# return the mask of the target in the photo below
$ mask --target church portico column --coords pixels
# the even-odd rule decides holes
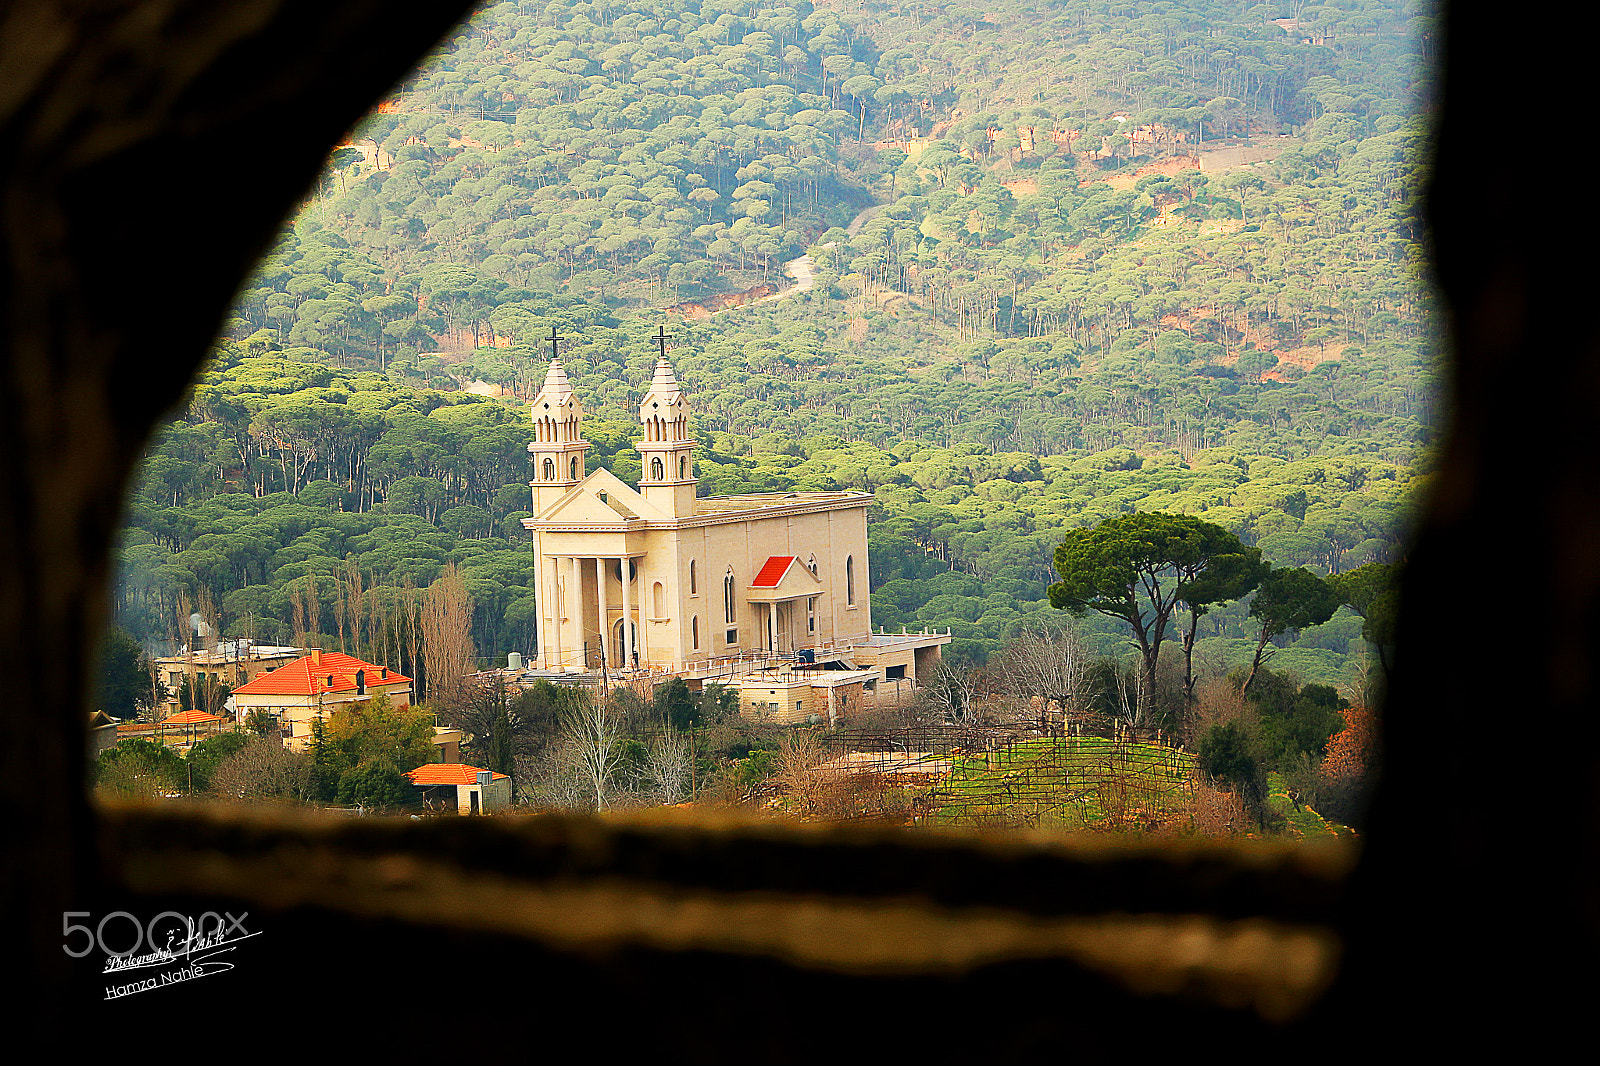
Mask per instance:
[[[629,572],[631,560],[626,557],[619,559],[619,574],[621,582],[622,614],[622,652],[624,668],[632,669],[633,664],[633,648],[632,633],[633,629],[632,614],[631,582]]]
[[[535,661],[547,669],[560,658],[559,620],[559,601],[555,591],[555,578],[554,561],[541,554],[536,557],[536,570],[534,588],[536,599],[536,616],[537,624]]]
[[[565,619],[566,613],[560,557],[550,556],[545,561],[550,619],[549,635],[551,642],[545,662],[546,668],[561,669],[565,664],[565,650],[569,645]]]
[[[567,603],[567,623],[571,637],[570,648],[567,652],[563,667],[571,667],[586,668],[583,658],[584,641],[583,634],[583,623],[584,607],[581,575],[578,558],[570,555],[566,560],[568,573]]]
[[[649,662],[649,639],[650,623],[648,619],[652,611],[647,611],[646,604],[651,604],[653,609],[653,599],[647,599],[647,587],[644,575],[643,557],[640,557],[638,569],[638,587],[640,603],[638,608],[641,623],[637,629],[638,643],[638,651],[641,667]]]
[[[606,560],[600,556],[594,558],[597,591],[596,595],[597,607],[597,629],[599,640],[599,653],[602,664],[609,668],[615,665],[610,662],[609,650],[606,645],[609,639],[609,624],[604,566]]]

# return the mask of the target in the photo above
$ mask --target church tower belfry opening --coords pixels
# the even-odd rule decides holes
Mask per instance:
[[[527,445],[533,464],[533,513],[538,514],[559,499],[586,476],[584,455],[590,445],[582,437],[582,406],[572,389],[556,351],[557,338],[553,327],[551,337],[552,358],[544,383],[532,403],[532,419],[535,439]]]
[[[692,453],[696,443],[689,435],[688,422],[690,411],[665,352],[665,336],[663,327],[656,338],[660,352],[651,383],[639,406],[639,418],[645,434],[635,446],[640,455],[642,471],[639,486],[642,496],[665,514],[675,518],[694,515],[697,483],[693,470]]]

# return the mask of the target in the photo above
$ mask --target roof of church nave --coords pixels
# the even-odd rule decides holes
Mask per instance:
[[[853,499],[871,500],[871,494],[853,490],[813,491],[752,493],[698,498],[696,502],[695,514],[705,514],[754,509],[780,505]]]

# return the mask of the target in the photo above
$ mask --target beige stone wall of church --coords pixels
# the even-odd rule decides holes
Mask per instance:
[[[824,723],[829,721],[829,689],[808,683],[790,685],[752,684],[739,686],[740,714],[746,718],[769,721],[781,725],[805,724],[811,716]],[[864,682],[858,681],[832,688],[836,712],[844,719],[874,710],[879,706],[880,692],[866,690]],[[886,702],[893,703],[893,694],[891,690]],[[883,682],[879,681],[876,687],[882,689]]]
[[[688,528],[642,530],[629,533],[534,532],[536,553],[540,560],[540,655],[550,657],[545,666],[579,666],[585,641],[591,646],[600,638],[592,556],[642,551],[630,595],[643,666],[678,670],[690,662],[753,652],[765,646],[765,608],[748,603],[748,585],[771,556],[796,556],[804,563],[815,556],[821,581],[815,611],[816,631],[808,630],[805,600],[795,601],[781,642],[784,648],[809,646],[866,635],[871,629],[865,506],[793,515],[759,516]],[[555,569],[562,567],[561,581],[569,580],[560,556],[580,555],[580,589],[564,593],[569,623],[556,644]],[[617,624],[621,618],[622,585],[613,563],[606,564],[606,633],[608,662],[620,666],[614,645]],[[735,618],[731,627],[725,620],[723,582],[730,570],[735,582]],[[855,604],[849,604],[850,571],[854,572]],[[582,633],[571,612],[582,604]],[[663,588],[659,613],[654,592],[658,581]],[[692,619],[699,619],[699,641],[696,647]],[[725,639],[729,628],[736,630],[735,641]]]
[[[835,712],[842,721],[854,713],[859,713],[864,706],[869,706],[873,694],[865,692],[863,682],[856,682],[832,688]],[[818,715],[820,722],[829,723],[829,690],[825,688],[813,688],[812,713]]]
[[[835,689],[840,719],[845,722],[871,709],[873,693],[866,692],[862,683],[857,682]]]
[[[808,713],[817,716],[819,721],[825,723],[829,722],[829,694],[827,689],[812,687],[809,692]]]
[[[815,557],[822,582],[816,607],[816,633],[807,632],[805,602],[796,602],[784,643],[803,646],[865,635],[870,631],[865,508],[853,508],[788,516],[759,517],[740,522],[685,529],[674,533],[676,598],[683,647],[691,659],[736,654],[764,647],[763,613],[745,599],[749,585],[769,557],[793,555],[804,563]],[[736,641],[728,643],[722,583],[731,570],[734,580]],[[847,603],[847,560],[854,561],[856,606]],[[697,614],[701,620],[700,650],[693,651],[688,620]],[[690,563],[696,571],[691,593]]]
[[[645,539],[647,550],[639,590],[645,599],[649,664],[675,670],[698,654],[693,650],[689,619],[693,612],[683,609],[687,593],[687,575],[679,563],[681,531],[665,530],[648,533]],[[663,587],[663,612],[657,614],[653,587],[658,581]],[[704,640],[704,623],[702,619],[702,644]]]
[[[892,647],[890,648],[863,648],[856,652],[854,660],[864,667],[873,666],[877,667],[881,676],[887,676],[889,670],[897,666],[904,668],[904,676],[909,679],[915,678],[915,650],[910,647]]]

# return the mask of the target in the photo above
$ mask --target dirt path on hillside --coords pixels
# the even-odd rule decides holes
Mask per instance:
[[[809,253],[784,264],[784,273],[793,279],[795,284],[789,288],[757,301],[758,303],[776,301],[809,291],[813,288],[815,276],[815,264]],[[863,226],[888,206],[879,204],[871,206],[857,214],[847,226],[845,231],[852,237],[858,234]],[[834,247],[834,242],[830,242],[826,247]]]
[[[785,263],[783,272],[795,283],[786,289],[756,301],[756,303],[773,302],[801,293],[810,291],[814,287],[815,273],[815,264],[808,254]]]
[[[846,232],[852,237],[858,234],[865,223],[875,217],[890,205],[879,204],[868,207],[860,213],[846,226]]]
[[[740,303],[731,303],[727,306],[711,310],[703,317],[708,317],[744,306],[778,301],[811,291],[815,283],[816,266],[810,255],[806,254],[784,263],[783,274],[792,280],[792,284],[782,290]],[[888,205],[872,205],[856,215],[845,229],[850,236],[858,234],[863,226]],[[832,242],[821,247],[834,247]]]

